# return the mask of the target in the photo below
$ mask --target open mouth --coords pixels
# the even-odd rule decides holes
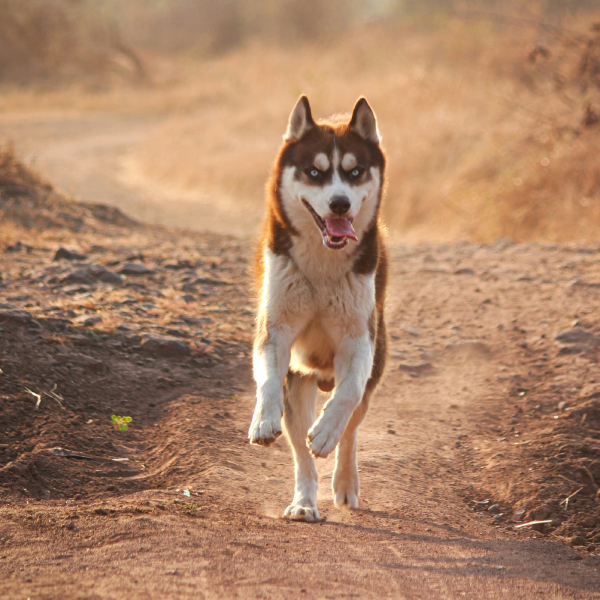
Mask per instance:
[[[325,219],[321,218],[307,201],[303,199],[301,200],[311,214],[323,237],[323,244],[330,249],[343,249],[348,243],[348,238],[358,241],[355,231],[352,225],[352,219],[347,218]]]

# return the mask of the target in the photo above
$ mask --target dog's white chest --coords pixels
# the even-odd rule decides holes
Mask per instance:
[[[269,322],[286,323],[297,332],[292,345],[292,364],[296,370],[302,371],[316,369],[322,372],[330,372],[339,347],[345,340],[368,336],[369,322],[374,309],[375,297],[374,275],[359,275],[341,267],[340,263],[329,265],[321,263],[317,270],[302,270],[290,257],[276,256],[267,251],[266,256],[265,286],[268,290],[266,308]]]
[[[302,265],[302,267],[288,257],[274,255],[268,249],[265,256],[265,296],[268,300],[267,310],[271,317],[285,316],[292,320],[301,319],[305,324],[318,317],[326,330],[342,328],[347,328],[350,335],[356,326],[366,322],[373,311],[375,298],[374,274],[364,275],[355,274],[339,261],[329,265],[322,261],[314,267]]]

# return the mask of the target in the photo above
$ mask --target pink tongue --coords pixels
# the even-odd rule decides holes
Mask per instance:
[[[325,219],[326,227],[326,232],[329,237],[348,237],[354,241],[358,241],[355,231],[349,219],[343,218],[338,219]]]

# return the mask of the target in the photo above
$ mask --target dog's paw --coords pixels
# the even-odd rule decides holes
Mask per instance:
[[[335,472],[332,483],[333,499],[335,506],[339,508],[347,508],[354,509],[358,508],[359,484],[359,478],[357,468],[347,469],[342,472]]]
[[[307,437],[307,445],[312,455],[316,458],[326,458],[335,448],[339,441],[339,434],[330,428],[327,422],[321,418],[315,424],[308,432]]]
[[[267,447],[271,445],[282,433],[281,416],[272,418],[261,417],[253,419],[252,423],[249,430],[248,437],[251,444],[259,445]]]
[[[316,506],[312,507],[303,506],[295,504],[292,504],[287,507],[284,513],[283,518],[288,520],[310,522],[318,522],[321,520],[319,512]]]

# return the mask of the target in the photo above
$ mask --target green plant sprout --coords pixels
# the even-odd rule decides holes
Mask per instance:
[[[127,423],[131,422],[132,418],[128,416],[111,415],[111,417],[114,427],[120,431],[127,431],[128,427]]]

